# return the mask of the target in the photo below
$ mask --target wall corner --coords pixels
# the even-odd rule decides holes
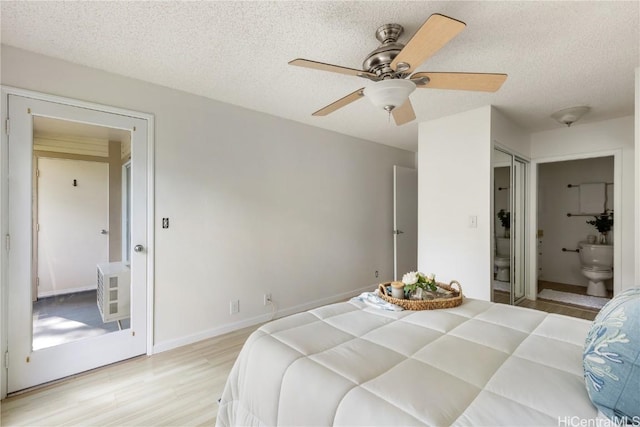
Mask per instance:
[[[634,143],[635,161],[635,177],[634,181],[635,189],[635,229],[634,233],[635,237],[635,278],[633,286],[640,286],[640,67],[635,68],[635,92],[634,115],[635,119],[634,130],[635,145]]]

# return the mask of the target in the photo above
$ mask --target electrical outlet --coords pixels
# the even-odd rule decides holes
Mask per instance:
[[[164,229],[168,229],[169,227],[169,218],[162,218],[162,228]]]
[[[377,269],[375,272],[375,276],[377,279],[379,275],[379,271]]]
[[[266,306],[271,303],[272,303],[272,297],[271,293],[265,293],[264,296],[263,302],[264,306]]]
[[[240,309],[239,304],[239,300],[234,300],[230,301],[230,314],[235,314],[239,313]]]

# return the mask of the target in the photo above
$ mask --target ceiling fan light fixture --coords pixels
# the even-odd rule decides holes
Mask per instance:
[[[561,110],[552,114],[551,117],[559,123],[566,125],[568,127],[579,119],[591,109],[587,106],[579,106],[577,107],[573,107]]]
[[[374,106],[378,107],[390,112],[395,108],[399,107],[405,103],[411,93],[415,90],[416,86],[412,81],[403,79],[388,79],[375,82],[364,89],[364,94],[372,102]]]

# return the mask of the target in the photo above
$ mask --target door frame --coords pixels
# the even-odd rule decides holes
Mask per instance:
[[[491,268],[494,266],[495,248],[497,244],[495,233],[495,214],[494,179],[493,151],[497,150],[509,156],[509,207],[511,214],[511,225],[510,250],[512,262],[510,269],[510,305],[515,305],[527,298],[531,289],[530,277],[532,268],[530,251],[531,245],[530,227],[526,224],[530,223],[530,216],[532,197],[530,183],[532,176],[532,160],[519,154],[494,139],[492,147],[491,190],[490,202],[491,208],[491,241],[492,247],[491,254]],[[515,235],[517,231],[513,225],[517,215],[525,223],[522,231],[524,242],[524,253],[516,261]],[[525,183],[517,190],[516,185],[515,162],[521,163],[524,168],[524,175]],[[524,290],[523,295],[516,299],[514,293],[516,272],[522,275]],[[524,206],[523,212],[519,213],[515,208],[516,200],[516,190]],[[493,301],[493,274],[491,280],[491,301]],[[521,266],[517,270],[517,264]]]
[[[153,114],[123,109],[34,91],[2,85],[0,86],[2,119],[2,130],[0,134],[0,233],[2,240],[0,263],[0,355],[0,400],[7,396],[7,369],[5,356],[8,350],[8,277],[7,273],[9,240],[8,235],[9,226],[8,221],[9,214],[8,195],[9,164],[8,159],[8,137],[10,130],[10,124],[7,119],[8,111],[8,96],[13,95],[114,114],[127,116],[147,121],[147,201],[146,205],[147,217],[147,272],[146,294],[147,318],[147,331],[146,354],[150,356],[153,352],[154,286],[155,280],[154,276],[155,266],[154,260],[155,242],[155,214],[154,210],[155,202],[154,179],[155,173],[154,166],[155,162],[154,155],[155,151],[154,142],[155,118]]]
[[[617,222],[621,222],[620,217],[624,217],[622,210],[622,149],[610,149],[612,150],[593,151],[585,153],[543,157],[531,160],[530,183],[529,191],[531,196],[529,227],[528,233],[530,239],[528,243],[530,252],[529,261],[532,267],[529,273],[530,285],[527,289],[531,292],[527,295],[527,299],[536,300],[538,292],[537,277],[538,268],[536,255],[537,251],[535,246],[537,241],[538,217],[537,213],[538,207],[538,165],[544,163],[560,162],[610,156],[614,158],[614,167],[613,176],[614,212],[619,212],[616,217]],[[613,278],[613,295],[615,296],[622,291],[622,273],[621,269],[622,247],[622,226],[613,228],[613,245],[614,255]]]

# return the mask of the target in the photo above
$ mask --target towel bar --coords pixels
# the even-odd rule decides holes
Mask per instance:
[[[581,214],[571,213],[567,213],[566,215],[567,217],[578,216],[590,216],[588,217],[595,216],[599,216],[603,214],[601,213],[595,213]]]
[[[567,188],[573,188],[580,187],[581,184],[569,184],[568,183]],[[615,183],[605,183],[605,185],[612,185]]]

